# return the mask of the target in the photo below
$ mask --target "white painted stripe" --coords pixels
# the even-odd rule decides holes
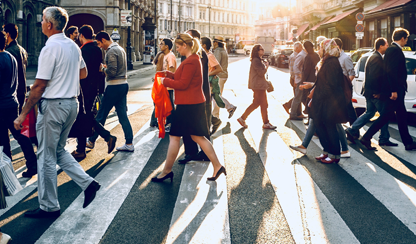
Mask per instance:
[[[351,158],[347,159],[341,159],[339,165],[367,190],[371,194],[387,208],[391,212],[405,225],[414,233],[416,234],[416,191],[394,177],[372,162],[355,150],[350,148]],[[311,140],[321,148],[322,148],[318,139],[313,139]],[[297,123],[295,123],[298,128],[304,128],[301,130],[305,131],[304,126]]]
[[[393,154],[398,156],[410,163],[416,166],[416,161],[415,159],[416,155],[416,151],[407,151],[406,152],[404,144],[400,141],[395,140],[397,139],[391,138],[389,140],[394,143],[396,143],[399,145],[396,147],[381,146],[386,151],[393,153]],[[378,143],[380,132],[378,132],[373,136],[372,142],[374,145],[372,146],[378,146]],[[368,130],[369,126],[365,126],[361,129],[360,130],[360,135],[364,135],[366,130]],[[395,157],[391,157],[395,160],[398,161]]]
[[[200,161],[186,164],[180,188],[172,217],[167,239],[166,244],[177,243],[182,243],[209,244],[220,243],[227,244],[231,243],[229,227],[228,202],[226,179],[223,174],[218,178],[216,182],[210,182],[205,179],[212,176],[213,172],[213,168],[211,162],[198,162]],[[220,136],[214,142],[214,148],[220,161],[224,166],[223,146],[222,137]]]
[[[249,129],[254,140],[258,146],[259,153],[283,211],[296,244],[305,243],[359,243],[355,236],[304,168],[296,159],[294,155],[282,139],[276,132],[266,131],[261,129],[262,123],[259,123],[254,126],[250,125]],[[304,127],[302,121],[295,121],[300,125]]]
[[[98,243],[111,223],[122,204],[129,193],[137,178],[139,176],[161,139],[158,138],[158,130],[149,127],[149,123],[146,123],[134,137],[139,137],[139,141],[135,146],[135,153],[118,153],[108,166],[97,175],[96,179],[102,186],[95,199],[88,208],[83,209],[84,193],[80,194],[65,211],[44,233],[36,243],[40,243],[44,244],[51,243]],[[150,177],[147,181],[149,183]]]

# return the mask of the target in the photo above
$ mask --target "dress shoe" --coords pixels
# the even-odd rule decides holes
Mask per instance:
[[[371,141],[363,138],[361,138],[360,141],[368,150],[376,150],[376,147],[372,147],[371,145]]]
[[[212,116],[212,126],[213,124],[212,128],[211,135],[215,133],[218,129],[222,122],[220,119],[214,116]]]
[[[399,145],[396,143],[390,142],[392,141],[388,141],[386,142],[381,143],[383,142],[379,142],[379,146],[390,146],[395,147]]]
[[[324,159],[321,159],[320,161],[321,163],[326,164],[339,163],[340,159],[339,158],[337,159],[333,158],[335,159],[332,159],[328,157]]]
[[[0,244],[6,244],[11,243],[9,242],[13,240],[12,239],[8,234],[2,233],[1,234]]]
[[[233,115],[237,108],[235,105],[234,107],[233,107],[229,110],[228,111],[229,114],[228,119],[230,119]]]
[[[210,160],[203,151],[200,151],[197,155],[195,159],[195,161],[205,161],[209,162]]]
[[[107,142],[108,148],[108,154],[112,152],[114,149],[116,144],[117,138],[118,137],[112,136],[110,134],[110,137]]]
[[[282,105],[286,112],[290,115],[290,107],[286,104],[284,104]]]
[[[30,178],[37,174],[37,170],[28,170],[22,173],[22,177],[26,178]]]
[[[216,181],[216,180],[223,172],[225,176],[226,174],[227,176],[227,174],[225,169],[222,165],[220,169],[219,169],[214,177],[210,177],[206,179],[209,181]]]
[[[356,142],[354,141],[358,139],[358,137],[353,135],[348,129],[345,130],[346,135],[347,139],[351,142],[354,143]]]
[[[86,146],[87,148],[92,149],[94,148],[95,144],[95,142],[91,142],[88,138],[86,144]]]
[[[407,151],[411,150],[415,150],[416,148],[416,143],[414,142],[411,144],[405,145],[405,150],[409,150]]]
[[[328,154],[322,154],[319,156],[314,158],[317,160],[318,161],[319,161],[328,157]]]
[[[151,181],[154,182],[163,182],[165,180],[170,178],[171,180],[171,184],[173,181],[173,177],[174,175],[172,171],[171,172],[164,176],[165,177],[159,178],[157,176],[152,178]]]
[[[84,192],[84,197],[85,195],[84,201],[83,208],[86,208],[94,199],[96,195],[96,193],[100,188],[101,187],[99,183],[97,181],[93,180]]]
[[[76,152],[78,151],[74,151],[70,154],[76,159],[82,159],[86,158],[86,153],[84,152],[85,153]]]
[[[301,154],[306,154],[307,150],[307,149],[300,146],[294,146],[290,145],[289,147],[294,150],[303,153]]]
[[[194,154],[190,155],[187,154],[183,159],[178,160],[179,164],[185,164],[189,162],[190,161],[197,160],[198,156],[198,154]]]
[[[24,216],[26,217],[33,218],[58,218],[60,215],[60,210],[55,211],[51,212],[47,212],[39,208],[36,208],[38,209],[32,210],[25,212]]]
[[[237,120],[240,124],[242,127],[247,128],[248,128],[248,126],[245,122],[245,120],[240,117],[240,118],[237,119]]]
[[[300,121],[304,119],[304,117],[302,116],[297,116],[295,117],[291,117],[288,119],[292,120],[296,120]]]

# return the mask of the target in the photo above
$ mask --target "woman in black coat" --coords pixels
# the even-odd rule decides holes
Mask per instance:
[[[313,95],[310,107],[310,116],[314,121],[321,145],[323,146],[323,153],[318,157],[315,158],[325,164],[335,163],[339,163],[341,150],[339,140],[339,136],[337,131],[336,124],[348,122],[347,103],[344,93],[343,87],[344,77],[338,58],[340,54],[340,50],[334,40],[328,39],[321,42],[319,53],[322,59],[317,65],[318,69],[317,77],[313,92]]]
[[[253,101],[251,105],[247,108],[241,117],[236,120],[245,128],[248,127],[245,121],[248,116],[256,109],[260,106],[263,123],[263,129],[269,129],[273,130],[277,128],[269,123],[267,110],[268,106],[266,89],[268,89],[269,85],[265,77],[265,75],[269,66],[268,62],[261,59],[264,54],[264,48],[260,44],[256,44],[252,49],[250,58],[251,64],[249,74],[248,88],[253,90]]]

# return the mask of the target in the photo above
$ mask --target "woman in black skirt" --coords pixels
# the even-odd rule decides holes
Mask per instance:
[[[162,79],[163,85],[174,89],[176,109],[172,119],[170,134],[170,141],[165,165],[163,171],[156,177],[151,180],[155,182],[161,182],[167,179],[173,180],[173,176],[172,167],[178,154],[180,146],[180,138],[186,135],[190,135],[193,140],[199,145],[213,164],[214,171],[213,176],[208,178],[208,180],[215,181],[223,172],[226,176],[225,168],[220,163],[210,141],[206,138],[209,133],[205,110],[205,98],[202,88],[203,78],[200,58],[201,48],[199,41],[188,34],[179,34],[175,40],[176,48],[179,53],[187,58],[180,64],[175,73],[164,71],[166,78]]]

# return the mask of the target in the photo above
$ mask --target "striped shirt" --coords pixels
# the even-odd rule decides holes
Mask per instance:
[[[293,76],[294,76],[294,71],[293,67],[295,62],[296,57],[298,54],[297,52],[293,52],[289,57],[289,67],[290,75]]]

